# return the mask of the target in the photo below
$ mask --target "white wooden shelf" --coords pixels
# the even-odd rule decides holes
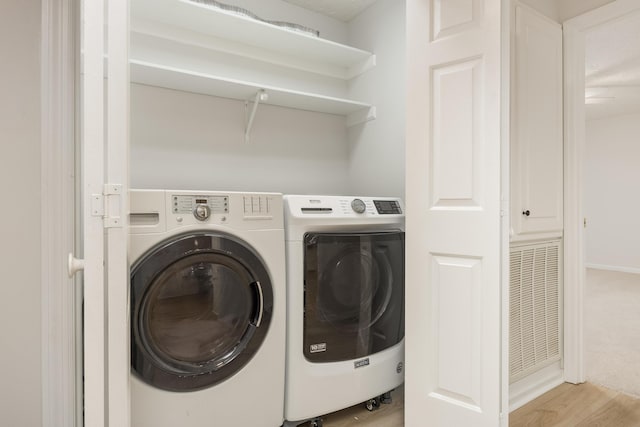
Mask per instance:
[[[268,96],[268,100],[264,104],[339,115],[345,116],[347,127],[375,119],[376,111],[371,105],[351,100],[292,90],[251,82],[237,80],[136,60],[130,60],[130,77],[132,82],[196,93],[240,100],[253,100],[257,92],[263,90]]]
[[[290,30],[214,7],[185,0],[131,0],[132,31],[189,43],[189,38],[194,45],[202,46],[208,44],[210,48],[223,51],[232,51],[236,54],[308,71],[348,80],[360,74],[375,65],[375,55],[369,52],[310,35]]]

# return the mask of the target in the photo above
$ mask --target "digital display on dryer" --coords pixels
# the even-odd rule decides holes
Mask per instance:
[[[398,202],[394,200],[373,200],[374,204],[378,213],[381,214],[402,214],[400,206]]]

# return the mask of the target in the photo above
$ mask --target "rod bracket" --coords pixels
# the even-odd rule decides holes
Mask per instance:
[[[267,101],[269,96],[263,88],[257,91],[253,101],[249,100],[245,100],[245,142],[249,142],[250,133],[259,103]],[[249,102],[253,102],[253,104],[250,113],[249,110]]]

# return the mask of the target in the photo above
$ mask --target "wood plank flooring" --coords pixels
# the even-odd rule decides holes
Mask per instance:
[[[564,383],[510,414],[509,427],[640,427],[640,400],[616,391],[588,383],[577,385]],[[401,386],[392,393],[393,402],[388,405],[381,405],[380,409],[370,412],[366,410],[362,404],[323,416],[324,427],[404,427],[404,390]],[[300,426],[308,426],[307,422]]]
[[[510,414],[510,427],[575,427],[587,427],[591,426],[606,427],[635,427],[640,426],[640,399],[636,399],[619,392],[588,383],[577,385],[564,383]]]

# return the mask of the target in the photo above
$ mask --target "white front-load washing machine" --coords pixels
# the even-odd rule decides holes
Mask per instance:
[[[292,426],[303,420],[313,419],[312,425],[320,425],[320,416],[362,402],[373,401],[400,385],[404,379],[404,219],[402,201],[396,198],[320,196],[291,196],[284,196],[287,263],[287,359],[285,397],[285,425]]]
[[[132,427],[277,427],[283,423],[285,352],[286,287],[282,196],[278,194],[196,191],[132,190],[130,194],[130,250],[131,272],[130,297],[131,319],[131,401]]]

